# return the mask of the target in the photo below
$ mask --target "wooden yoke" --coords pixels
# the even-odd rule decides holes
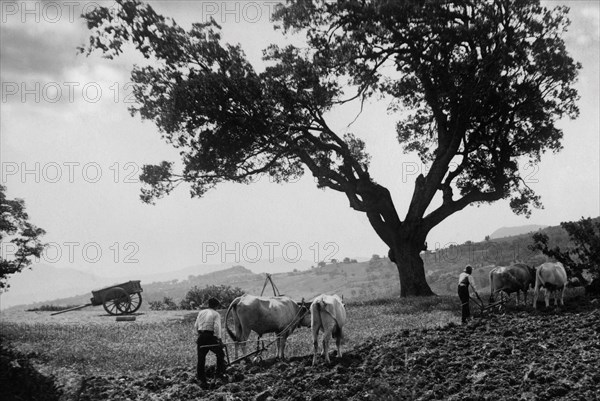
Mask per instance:
[[[272,279],[271,274],[267,273],[266,272],[266,276],[262,291],[261,292],[261,296],[263,296],[265,288],[266,288],[268,282],[270,282],[273,290],[274,296],[279,296],[281,295],[278,289],[274,283]]]

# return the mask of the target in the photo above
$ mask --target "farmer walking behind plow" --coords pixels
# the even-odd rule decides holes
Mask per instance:
[[[462,308],[462,323],[465,325],[470,317],[469,294],[469,287],[470,285],[474,292],[479,298],[473,277],[471,276],[472,270],[472,266],[467,264],[464,270],[459,276],[458,281],[458,295],[460,299]]]
[[[220,306],[220,302],[215,298],[208,299],[208,308],[199,312],[194,326],[198,333],[197,344],[197,377],[203,388],[208,388],[205,372],[205,364],[206,356],[210,350],[216,355],[217,361],[217,377],[222,376],[225,372],[225,357],[223,349],[223,344],[221,338],[221,315],[215,310]]]

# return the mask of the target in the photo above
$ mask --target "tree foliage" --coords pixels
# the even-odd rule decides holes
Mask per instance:
[[[559,150],[562,132],[554,122],[565,115],[575,117],[579,111],[574,102],[578,95],[572,86],[580,66],[569,57],[560,36],[568,24],[565,7],[550,11],[540,6],[538,1],[501,1],[416,1],[400,2],[378,1],[365,2],[343,1],[321,7],[310,1],[300,1],[281,12],[284,28],[306,30],[311,45],[318,50],[315,57],[331,71],[346,74],[365,96],[379,91],[394,98],[392,107],[412,112],[397,124],[397,138],[406,151],[418,153],[423,162],[431,166],[427,176],[419,177],[408,215],[422,216],[436,191],[443,192],[444,205],[429,215],[434,224],[463,205],[511,197],[511,206],[516,213],[529,214],[529,205],[539,206],[539,198],[527,187],[518,170],[517,160],[524,156],[535,164],[544,150]],[[462,197],[453,201],[453,185]],[[385,74],[385,66],[395,70],[393,74]]]
[[[162,300],[158,301],[150,301],[149,304],[149,309],[152,310],[156,311],[163,310],[177,310],[179,306],[175,303],[171,297],[165,296]]]
[[[240,288],[226,285],[212,285],[201,288],[195,286],[189,290],[184,298],[180,303],[180,309],[195,309],[207,305],[210,298],[217,298],[220,302],[222,307],[227,307],[237,297],[244,295],[244,291]]]
[[[549,246],[549,236],[541,232],[536,233],[532,236],[534,243],[529,247],[533,250],[539,250],[544,254],[564,264],[571,274],[579,279],[582,284],[586,284],[589,281],[584,278],[584,273],[591,276],[592,280],[600,278],[600,219],[593,220],[590,218],[582,218],[578,221],[574,222],[562,222],[561,226],[568,234],[571,241],[572,245],[568,247]]]
[[[80,50],[87,54],[99,49],[108,59],[119,55],[128,41],[153,63],[132,68],[136,104],[129,111],[155,123],[165,140],[180,151],[184,170],[175,172],[171,161],[143,167],[142,200],[150,203],[168,194],[182,182],[190,183],[192,196],[201,196],[221,181],[252,183],[258,175],[269,175],[279,182],[295,179],[310,170],[320,186],[344,193],[352,208],[365,213],[377,234],[389,248],[389,258],[398,265],[403,295],[430,295],[419,253],[425,249],[428,231],[465,206],[508,199],[513,212],[529,216],[532,206],[541,207],[540,199],[522,178],[518,162],[538,163],[543,152],[560,150],[563,132],[555,124],[560,117],[577,117],[575,82],[580,65],[571,59],[561,36],[568,26],[567,7],[543,8],[537,0],[428,1],[348,0],[292,0],[275,14],[281,30],[305,36],[307,47],[270,45],[265,51],[266,69],[258,73],[248,61],[239,45],[224,44],[216,21],[193,25],[188,31],[136,0],[120,0],[117,14],[103,6],[84,15],[91,33],[89,44]],[[364,141],[352,133],[335,132],[328,124],[327,113],[337,106],[355,100],[363,102],[378,95],[390,101],[390,112],[406,116],[397,123],[396,137],[406,153],[417,152],[429,172],[418,176],[404,218],[398,213],[388,189],[378,184],[369,172],[370,157]]]
[[[25,209],[25,203],[23,199],[8,199],[5,193],[6,187],[0,185],[0,242],[3,254],[0,257],[0,289],[8,288],[7,279],[12,274],[20,272],[26,267],[30,266],[33,258],[39,257],[44,249],[44,245],[39,238],[46,233],[43,229],[37,227],[29,222],[29,217]]]

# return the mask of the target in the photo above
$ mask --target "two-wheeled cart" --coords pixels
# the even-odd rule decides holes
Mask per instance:
[[[87,304],[52,313],[54,315],[80,309],[89,306],[97,306],[102,305],[107,313],[111,315],[118,315],[131,314],[135,312],[140,308],[142,301],[141,293],[143,290],[140,284],[140,280],[134,280],[100,289],[92,292],[91,302]]]

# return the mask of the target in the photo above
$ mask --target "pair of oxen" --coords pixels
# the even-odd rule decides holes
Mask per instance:
[[[546,307],[549,307],[551,293],[554,293],[555,306],[557,305],[560,297],[560,304],[564,306],[564,293],[567,282],[567,274],[563,265],[558,262],[546,262],[535,268],[524,264],[514,264],[510,266],[503,266],[492,269],[489,274],[490,282],[490,302],[493,302],[496,295],[502,292],[509,294],[516,292],[517,304],[519,301],[519,293],[523,291],[524,297],[524,302],[527,303],[527,292],[530,287],[534,289],[534,294],[533,307],[536,309],[539,293],[542,288],[545,290],[545,301]]]
[[[230,304],[225,317],[226,330],[235,343],[235,357],[238,358],[238,349],[241,348],[242,354],[246,356],[246,344],[252,330],[260,337],[267,333],[276,333],[277,356],[283,360],[287,338],[296,328],[303,326],[312,328],[313,342],[314,346],[313,365],[317,364],[318,344],[319,331],[323,331],[323,354],[326,362],[330,364],[329,351],[329,341],[331,337],[335,338],[338,352],[338,356],[342,356],[341,348],[343,337],[343,327],[346,321],[346,311],[343,303],[339,296],[323,294],[315,298],[311,303],[297,302],[286,296],[264,297],[245,295],[237,298]],[[227,324],[230,313],[233,317],[234,331]]]

